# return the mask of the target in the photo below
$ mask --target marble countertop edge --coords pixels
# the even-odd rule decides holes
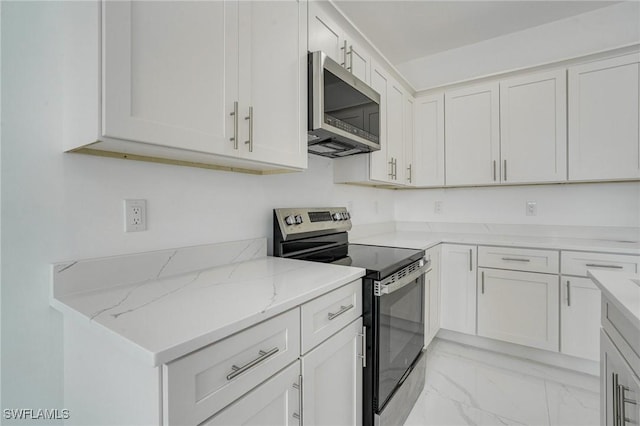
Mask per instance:
[[[640,286],[631,281],[633,279],[640,280],[640,274],[634,274],[622,272],[588,270],[587,274],[601,291],[606,298],[611,301],[634,326],[640,331]]]

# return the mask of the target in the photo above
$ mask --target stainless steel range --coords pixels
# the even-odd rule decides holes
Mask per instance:
[[[363,322],[366,328],[366,361],[363,374],[363,424],[368,425],[402,425],[424,386],[425,377],[424,336],[425,307],[424,300],[424,273],[430,267],[423,250],[355,244],[348,244],[348,232],[351,228],[350,215],[346,208],[288,208],[274,210],[274,231],[273,256],[361,267],[367,270],[363,283]]]

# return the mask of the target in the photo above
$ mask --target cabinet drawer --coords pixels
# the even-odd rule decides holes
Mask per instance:
[[[606,297],[602,297],[601,320],[602,327],[618,349],[634,370],[635,374],[640,375],[640,332],[615,305]]]
[[[639,273],[640,256],[582,252],[562,251],[562,274],[587,277],[587,269],[602,270],[606,270],[635,273]]]
[[[552,250],[525,249],[506,247],[494,247],[480,246],[478,249],[478,266],[483,267],[514,270],[545,273],[552,273],[557,274],[559,271],[559,252]]]
[[[307,352],[321,342],[325,340],[345,326],[362,315],[362,287],[361,280],[357,280],[349,284],[302,305],[301,321],[302,339],[302,354]]]
[[[164,366],[163,371],[163,394],[164,424],[197,425],[298,358],[300,345],[299,310],[296,308],[206,347]]]

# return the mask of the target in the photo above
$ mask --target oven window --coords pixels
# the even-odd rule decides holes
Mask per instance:
[[[378,409],[382,408],[407,370],[419,355],[424,345],[424,277],[422,276],[413,282],[389,294],[381,296],[379,302],[380,321],[379,336],[379,370]]]

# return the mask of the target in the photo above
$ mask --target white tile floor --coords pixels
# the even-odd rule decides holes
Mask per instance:
[[[574,372],[437,339],[431,345],[428,352],[425,388],[406,421],[404,426],[457,425],[573,425],[586,426],[599,424],[599,378]]]

